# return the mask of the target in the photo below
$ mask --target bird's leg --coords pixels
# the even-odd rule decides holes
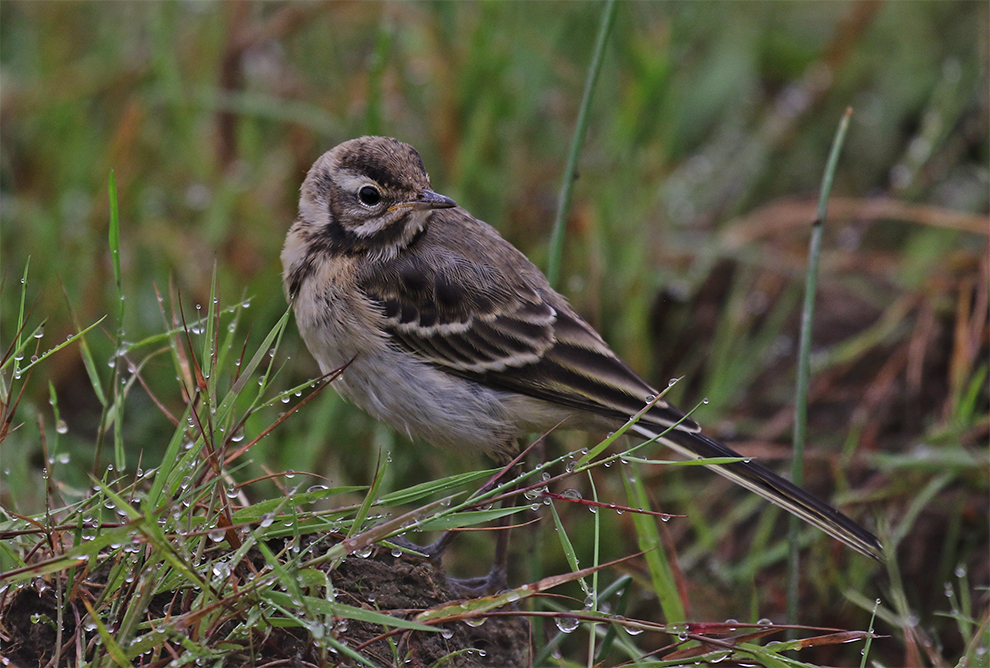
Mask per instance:
[[[491,569],[485,579],[488,591],[494,593],[507,587],[507,577],[510,530],[508,526],[510,515],[505,515],[498,520],[498,525],[494,558]],[[502,508],[510,508],[515,505],[515,496],[502,500]]]
[[[510,530],[508,526],[508,515],[501,517],[498,521],[494,560],[491,568],[488,574],[479,577],[459,579],[449,578],[449,583],[456,593],[465,597],[477,597],[495,594],[507,587],[507,576]],[[514,505],[514,499],[507,498],[502,501],[502,508],[508,508]],[[449,531],[432,545],[435,545],[456,532]]]
[[[457,592],[466,596],[478,596],[496,593],[507,586],[507,576],[509,549],[509,514],[499,519],[495,529],[497,533],[494,558],[489,574],[480,577],[448,580]],[[403,536],[394,537],[391,541],[399,547],[424,556],[438,565],[443,555],[456,538],[458,531],[448,530],[432,543],[425,546],[416,545]],[[478,492],[479,494],[494,487],[502,477],[512,471],[523,457],[535,446],[541,443],[543,439],[539,439],[506,463],[502,470],[486,483]],[[513,483],[501,501],[502,508],[512,508],[515,504],[515,493],[518,489],[518,483]]]

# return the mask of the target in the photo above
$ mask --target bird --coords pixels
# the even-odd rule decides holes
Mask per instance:
[[[737,458],[741,455],[703,432],[697,422],[663,398],[609,347],[529,259],[488,224],[433,189],[420,154],[410,145],[390,137],[366,136],[342,142],[317,159],[301,184],[298,215],[289,229],[281,255],[284,289],[303,340],[324,374],[343,369],[333,384],[340,395],[398,431],[443,448],[485,452],[501,463],[511,460],[522,437],[560,426],[595,433],[614,431],[653,402],[630,430],[645,438],[655,439],[687,458]],[[882,545],[874,535],[835,508],[750,458],[709,464],[709,468],[815,526],[859,553],[882,561]]]

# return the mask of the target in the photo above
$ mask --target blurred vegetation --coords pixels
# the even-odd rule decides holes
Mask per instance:
[[[632,366],[658,385],[683,376],[670,395],[685,408],[707,399],[696,414],[711,432],[772,463],[786,457],[791,421],[794,352],[808,232],[829,141],[846,106],[854,109],[827,225],[816,327],[807,486],[870,525],[888,526],[899,543],[900,582],[817,534],[808,540],[802,622],[866,629],[870,615],[844,595],[848,589],[869,602],[903,586],[904,604],[879,624],[873,651],[886,665],[952,664],[966,651],[947,586],[987,609],[988,561],[988,140],[988,6],[981,2],[862,2],[620,3],[594,99],[566,234],[561,290]],[[0,2],[0,349],[16,338],[21,280],[30,257],[26,305],[33,325],[45,320],[42,350],[109,314],[86,339],[106,384],[115,370],[117,293],[109,245],[108,175],[114,170],[119,205],[125,341],[139,341],[165,330],[156,294],[178,289],[187,317],[210,300],[213,271],[223,304],[250,299],[239,325],[256,346],[285,311],[278,256],[305,172],[316,157],[343,139],[370,133],[394,135],[420,149],[436,190],[454,198],[544,266],[558,188],[598,24],[600,3],[372,3]],[[677,556],[693,620],[779,618],[783,605],[783,523],[777,512],[711,475],[656,467],[646,471],[655,508],[690,516],[663,526]],[[0,500],[7,512],[39,513],[45,506],[39,424],[56,427],[51,396],[68,430],[58,438],[57,471],[64,498],[76,499],[115,457],[108,444],[93,461],[102,408],[76,345],[33,368],[0,455]],[[392,453],[391,489],[488,463],[412,445],[326,391],[254,447],[239,480],[288,469],[316,473],[340,485],[369,483],[380,451]],[[151,397],[178,415],[185,405],[168,356],[149,357],[140,372],[148,391],[130,391],[122,425],[128,469],[158,465],[173,427]],[[291,326],[279,351],[283,391],[310,379],[318,370]],[[610,515],[604,521],[603,561],[635,551],[630,517]],[[458,542],[451,568],[467,570],[490,548],[490,536]],[[586,509],[561,511],[579,555],[593,540],[580,529]],[[622,475],[595,475],[600,499],[623,501]],[[276,408],[253,415],[245,430],[253,438],[277,419]],[[839,647],[822,648],[821,662],[850,664],[860,657]],[[644,597],[631,605],[641,617],[657,617],[656,601]],[[564,433],[552,448],[581,448],[586,437]],[[278,493],[267,482],[248,489],[255,500]],[[566,569],[562,556],[549,554],[543,569]]]

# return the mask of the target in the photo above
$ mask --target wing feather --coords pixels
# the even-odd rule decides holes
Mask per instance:
[[[545,278],[524,256],[494,233],[483,244],[471,245],[469,235],[488,232],[485,228],[473,227],[442,235],[446,243],[420,243],[362,282],[362,287],[370,298],[381,306],[385,328],[398,346],[447,371],[495,387],[623,421],[638,412],[656,392],[614,354],[597,333],[548,285]],[[681,428],[693,431],[698,427],[674,407],[661,400],[644,419],[651,424],[665,427],[680,421]],[[509,262],[498,263],[472,254],[472,247],[490,247],[495,242]],[[444,226],[435,222],[427,227],[427,236]]]

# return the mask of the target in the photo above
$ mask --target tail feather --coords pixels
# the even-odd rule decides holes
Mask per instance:
[[[882,545],[874,535],[828,504],[755,462],[744,461],[735,463],[708,465],[716,472],[797,516],[864,555],[883,561]],[[700,433],[680,430],[675,428],[668,431],[656,439],[674,450],[690,458],[735,457],[741,456],[723,444]],[[655,438],[662,430],[645,425],[637,424],[633,428],[646,438]]]

